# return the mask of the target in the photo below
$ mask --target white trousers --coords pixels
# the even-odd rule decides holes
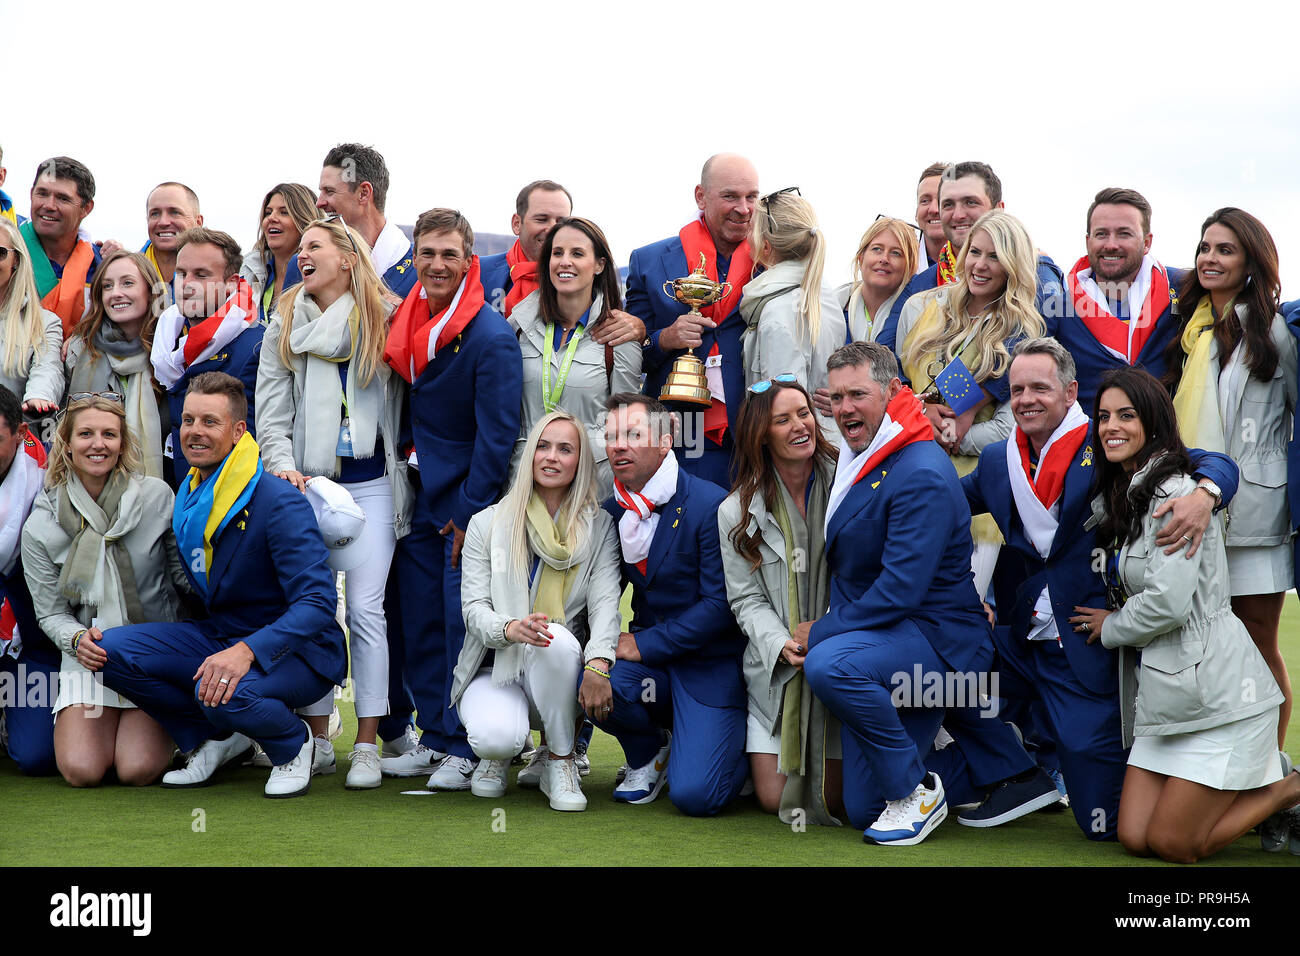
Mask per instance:
[[[546,735],[548,748],[553,753],[563,755],[571,753],[574,747],[575,725],[580,709],[577,697],[579,678],[583,667],[582,650],[577,640],[565,626],[552,623],[548,626],[553,638],[549,647],[525,646],[521,680],[503,686],[493,685],[491,667],[483,667],[467,685],[458,706],[458,713],[466,729],[469,744],[480,759],[510,760],[519,752],[532,725],[537,723]]]
[[[344,588],[352,686],[357,718],[382,717],[388,714],[389,651],[384,610],[385,589],[395,547],[393,500],[389,478],[385,476],[367,481],[343,485],[366,515],[365,529],[355,546],[366,556],[357,567],[345,573]],[[304,716],[322,716],[330,714],[335,703],[332,690],[319,701],[297,711]]]

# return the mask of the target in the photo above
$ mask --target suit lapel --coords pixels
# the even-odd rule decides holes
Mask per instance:
[[[827,528],[826,545],[828,555],[842,527],[859,514],[872,500],[877,493],[891,468],[895,456],[891,455],[888,459],[870,473],[853,485],[835,512]]]
[[[214,546],[213,557],[213,565],[208,574],[210,599],[217,592],[235,555],[242,550],[246,536],[247,525],[250,517],[246,506],[239,516],[228,524],[222,532]]]
[[[679,470],[678,487],[671,499],[658,509],[659,519],[647,558],[646,571],[647,583],[654,578],[657,571],[686,517],[686,499],[685,488],[688,478],[685,472]]]
[[[1074,541],[1076,530],[1080,523],[1080,517],[1089,507],[1091,489],[1095,473],[1096,454],[1094,450],[1095,435],[1090,426],[1088,435],[1069,467],[1064,482],[1057,528],[1049,554],[1054,554]]]

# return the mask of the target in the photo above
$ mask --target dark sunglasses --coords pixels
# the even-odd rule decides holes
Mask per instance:
[[[360,254],[356,244],[352,237],[351,231],[342,216],[336,212],[323,218],[321,221],[325,223],[331,223],[336,221],[342,225],[355,254],[360,258]]]
[[[13,248],[9,247],[0,246],[0,264],[3,264],[7,259],[10,253],[13,252],[17,257],[17,250]]]
[[[901,222],[919,234],[922,233],[922,229],[918,225],[908,222],[907,220],[900,217],[896,217],[883,213],[878,213],[874,221],[878,221],[881,219],[891,219]]]
[[[792,373],[784,373],[768,380],[757,382],[749,387],[748,391],[753,394],[762,394],[771,388],[774,383],[779,383],[788,385],[797,384],[797,377]]]
[[[770,211],[769,205],[772,200],[783,195],[792,194],[802,196],[799,186],[791,186],[770,193],[760,198],[759,202],[767,212],[769,223],[770,231],[775,233],[776,229],[775,223]]]

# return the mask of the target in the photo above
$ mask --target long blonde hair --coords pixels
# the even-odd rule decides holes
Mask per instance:
[[[751,247],[757,260],[766,242],[774,259],[768,265],[789,260],[807,261],[796,308],[796,315],[800,320],[800,331],[807,336],[809,345],[815,344],[819,337],[821,317],[821,285],[824,268],[826,242],[811,204],[800,196],[790,192],[778,192],[762,198],[752,216]]]
[[[527,531],[527,508],[534,490],[533,461],[540,436],[547,426],[555,421],[568,421],[578,434],[578,462],[575,476],[555,517],[560,536],[570,547],[572,554],[578,555],[584,550],[599,503],[595,477],[595,465],[588,434],[582,424],[569,412],[558,409],[541,418],[532,428],[527,438],[511,487],[501,501],[492,522],[505,521],[510,530],[509,561],[526,579],[531,562]]]
[[[45,484],[46,488],[55,488],[67,483],[73,470],[71,462],[70,442],[77,415],[86,410],[96,410],[111,413],[119,419],[121,436],[120,454],[112,472],[124,471],[128,476],[141,474],[142,461],[138,443],[127,423],[124,405],[97,395],[90,398],[73,401],[60,416],[48,460]]]
[[[385,296],[387,288],[376,272],[369,254],[369,247],[361,235],[336,218],[328,221],[323,219],[310,222],[303,232],[317,227],[328,232],[334,245],[352,265],[350,272],[350,290],[360,314],[358,337],[355,347],[353,366],[359,376],[358,383],[362,386],[368,385],[383,365],[383,354],[387,338],[389,307]],[[298,283],[283,292],[278,302],[278,312],[285,317],[279,341],[278,355],[285,368],[293,368],[293,354],[289,344],[294,304],[303,284]]]
[[[1047,330],[1036,305],[1036,257],[1033,244],[1021,221],[1000,209],[994,209],[980,217],[969,231],[956,261],[957,280],[940,300],[941,322],[924,335],[911,337],[904,347],[904,364],[920,367],[930,353],[937,353],[938,360],[945,365],[955,357],[973,323],[979,322],[973,342],[980,355],[969,369],[976,380],[984,381],[1002,376],[1009,368],[1011,357],[1006,343],[1008,339],[1041,337]],[[970,316],[967,311],[970,293],[966,270],[966,260],[972,237],[981,230],[990,237],[999,263],[1006,273],[1006,284],[1003,292],[990,311],[980,316]]]
[[[3,339],[3,346],[0,350],[0,369],[10,378],[25,377],[44,344],[44,311],[34,278],[34,274],[25,243],[17,227],[5,217],[0,217],[0,222],[6,242],[15,250],[10,254],[16,257],[14,268],[4,298],[0,303],[0,335]]]

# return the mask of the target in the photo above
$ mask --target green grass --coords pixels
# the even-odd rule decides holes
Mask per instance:
[[[315,779],[307,797],[274,802],[261,796],[267,771],[244,769],[223,772],[211,788],[187,791],[109,786],[76,792],[57,778],[21,778],[12,761],[0,758],[0,863],[6,865],[202,865],[567,865],[898,866],[1163,866],[1162,862],[1131,859],[1117,844],[1097,845],[1084,841],[1070,812],[1040,812],[995,830],[973,830],[947,820],[924,844],[904,850],[864,846],[858,830],[811,827],[797,833],[744,799],[715,819],[689,819],[674,810],[666,795],[650,806],[616,806],[609,797],[623,755],[616,741],[598,731],[591,747],[593,771],[583,784],[590,803],[585,814],[550,811],[543,795],[511,786],[504,798],[487,801],[465,793],[406,796],[400,791],[423,788],[423,779],[386,780],[378,791],[348,792],[343,787],[347,754],[356,729],[349,704],[343,704],[344,734],[335,742],[340,772]],[[1215,866],[1292,866],[1291,854],[1263,854],[1251,835],[1211,859]],[[1283,618],[1283,645],[1292,673],[1300,672],[1300,605],[1289,596]],[[1296,720],[1291,721],[1289,751],[1299,754]]]

